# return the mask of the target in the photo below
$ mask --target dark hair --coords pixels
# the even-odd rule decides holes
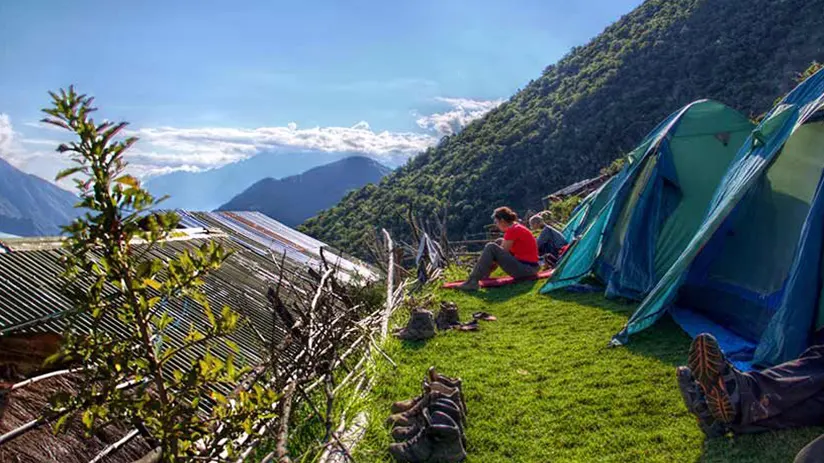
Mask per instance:
[[[515,223],[518,219],[518,215],[513,210],[508,207],[500,207],[494,210],[492,217],[494,219],[496,219],[511,223]]]

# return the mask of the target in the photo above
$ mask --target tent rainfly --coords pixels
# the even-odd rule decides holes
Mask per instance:
[[[684,249],[701,224],[713,195],[736,153],[754,127],[746,117],[721,103],[709,100],[699,100],[688,105],[671,115],[657,126],[628,157],[625,167],[596,193],[573,217],[576,240],[548,282],[542,289],[543,293],[574,284],[593,273],[606,284],[606,295],[641,300],[672,265]]]
[[[798,356],[824,327],[824,257],[824,102],[824,71],[820,71],[798,86],[775,107],[746,140],[714,195],[707,214],[683,251],[614,340],[615,344],[627,343],[630,336],[651,326],[667,311],[692,337],[701,332],[712,332],[719,340],[726,353],[741,367],[774,365]]]

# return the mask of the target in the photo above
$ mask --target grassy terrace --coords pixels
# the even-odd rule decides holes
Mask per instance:
[[[636,338],[628,347],[613,349],[606,347],[608,339],[622,327],[634,306],[607,301],[601,295],[561,294],[550,297],[537,294],[540,283],[528,283],[466,295],[455,291],[438,290],[437,297],[457,302],[464,321],[475,311],[485,310],[499,317],[498,322],[483,322],[480,332],[449,332],[424,343],[388,342],[387,350],[400,366],[395,371],[385,363],[369,405],[371,420],[365,440],[357,448],[358,461],[390,461],[386,448],[392,439],[383,423],[392,402],[417,395],[424,372],[431,365],[464,380],[469,417],[467,430],[469,462],[554,462],[559,461],[664,462],[723,461],[746,462],[790,462],[798,450],[824,430],[808,429],[706,441],[682,402],[675,382],[674,367],[685,362],[689,339],[669,318]]]

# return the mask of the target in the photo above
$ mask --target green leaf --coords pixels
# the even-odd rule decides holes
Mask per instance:
[[[215,317],[212,311],[209,303],[204,301],[200,303],[202,303],[204,311],[210,324],[210,326],[215,327],[217,327],[217,325]]]
[[[56,434],[62,431],[64,428],[66,424],[68,419],[70,418],[70,414],[66,414],[57,419],[52,428],[53,428],[53,432]]]
[[[239,352],[239,348],[237,344],[233,341],[229,339],[224,339],[224,343],[226,344],[228,348],[235,352]]]
[[[167,313],[165,311],[160,317],[158,321],[157,322],[157,326],[158,330],[162,331],[170,324],[174,321],[174,318]]]
[[[227,375],[230,381],[236,380],[236,371],[234,363],[234,354],[229,354],[226,361],[225,366]]]
[[[55,181],[59,181],[76,173],[83,171],[86,168],[81,166],[82,167],[77,167],[69,168],[62,170],[57,173],[55,177]]]
[[[144,284],[154,289],[160,291],[163,285],[152,278],[147,278],[143,280]]]
[[[94,421],[94,413],[92,410],[88,409],[83,412],[82,417],[82,421],[86,428],[90,430],[92,428]]]
[[[124,175],[114,180],[115,182],[121,184],[129,186],[133,188],[139,188],[139,181],[134,177],[130,175]]]

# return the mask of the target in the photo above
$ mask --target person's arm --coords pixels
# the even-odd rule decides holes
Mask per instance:
[[[504,234],[502,244],[501,242],[501,247],[508,252],[510,252],[513,245],[516,237],[514,232],[512,228],[508,228]]]

